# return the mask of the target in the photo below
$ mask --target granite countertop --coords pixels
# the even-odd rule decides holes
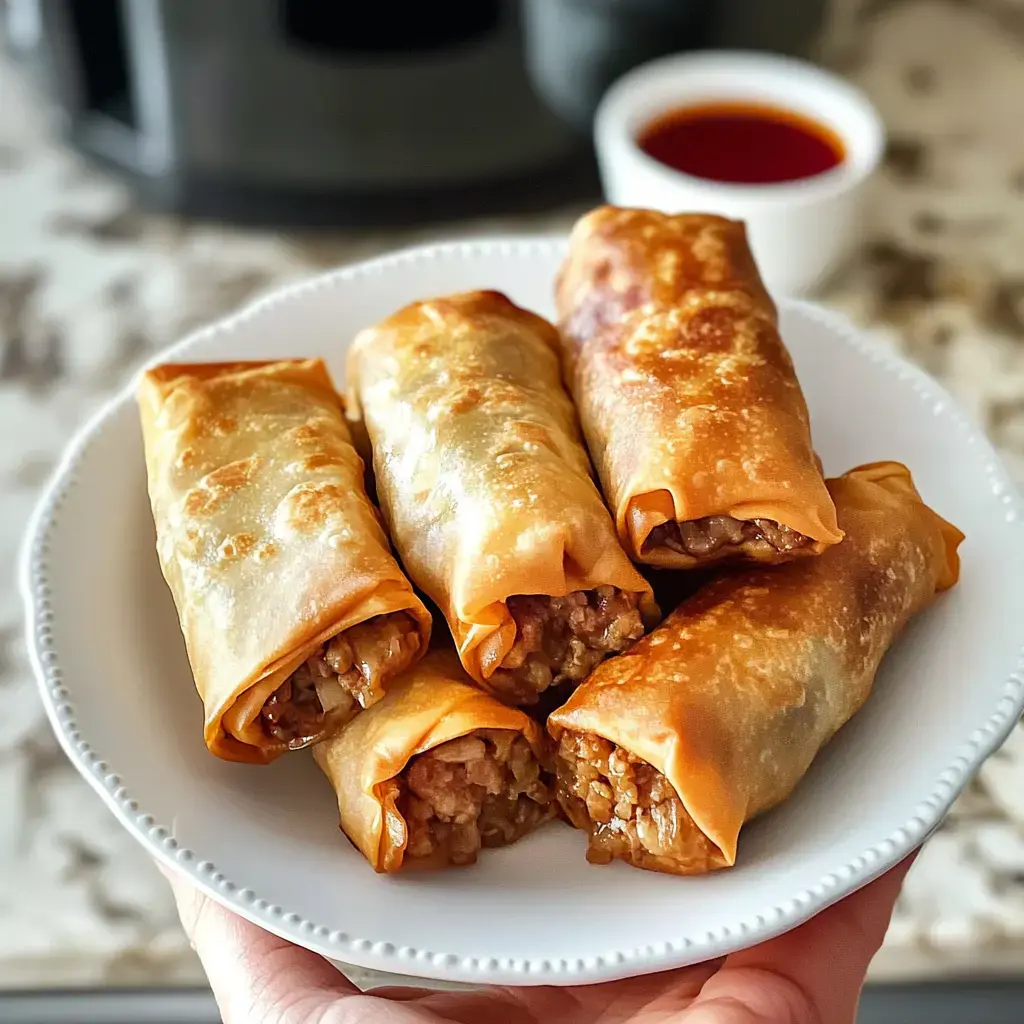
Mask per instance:
[[[1014,0],[842,0],[836,3],[823,57],[865,87],[882,112],[892,137],[886,164],[873,187],[868,245],[823,295],[943,379],[994,438],[1018,479],[1024,484],[1024,148],[1020,109],[1024,88],[1024,5]],[[38,493],[72,431],[147,355],[269,287],[422,238],[500,231],[562,230],[579,211],[571,209],[533,220],[460,224],[418,232],[340,232],[311,239],[180,221],[139,212],[125,187],[91,168],[57,141],[47,109],[8,63],[0,61],[0,539],[0,579],[11,580],[22,531]],[[25,655],[20,605],[13,585],[0,586],[0,894],[0,986],[192,982],[202,975],[177,924],[169,894],[153,866],[64,760],[45,722]],[[874,973],[875,978],[915,977],[953,970],[1024,972],[1024,730],[1019,729],[987,764],[914,866]]]

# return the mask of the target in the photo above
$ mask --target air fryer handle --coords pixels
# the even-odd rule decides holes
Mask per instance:
[[[603,93],[618,77],[637,65],[670,53],[703,48],[764,50],[804,56],[813,44],[823,20],[827,0],[788,0],[784,3],[771,3],[766,0],[523,0],[526,64],[533,87],[550,109],[582,133],[589,133],[593,114]]]
[[[535,90],[550,109],[580,132],[589,133],[592,118],[600,98],[611,83],[634,66],[666,54],[701,45],[708,22],[711,0],[522,0],[527,71]]]

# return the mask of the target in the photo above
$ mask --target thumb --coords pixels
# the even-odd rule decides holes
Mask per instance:
[[[729,956],[718,973],[706,983],[698,997],[679,1020],[688,1024],[853,1024],[868,965],[883,941],[911,857],[857,892],[830,907],[798,928],[773,940]]]
[[[360,994],[358,989],[326,960],[314,953],[291,944],[229,911],[194,888],[190,882],[174,870],[158,865],[171,886],[183,927],[202,964],[225,1024],[268,1022],[317,1021],[340,996]]]

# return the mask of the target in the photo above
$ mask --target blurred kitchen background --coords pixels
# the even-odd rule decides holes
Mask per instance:
[[[695,48],[754,48],[808,56],[857,82],[878,106],[890,136],[884,165],[870,187],[867,243],[819,296],[903,350],[947,384],[991,436],[1024,484],[1024,0],[452,0],[403,6],[295,0],[0,0],[0,578],[0,989],[197,985],[203,981],[161,877],[60,754],[39,705],[24,649],[20,603],[13,582],[19,540],[36,498],[71,433],[146,358],[193,328],[282,283],[419,240],[498,232],[561,232],[600,195],[589,145],[589,124],[598,96],[619,73],[662,53]],[[1019,730],[981,772],[914,866],[872,978],[881,983],[1000,976],[1024,981],[1024,731]],[[1020,1003],[1016,1015],[948,1017],[972,1021],[1024,1019]],[[936,1011],[890,1018],[946,1020]]]

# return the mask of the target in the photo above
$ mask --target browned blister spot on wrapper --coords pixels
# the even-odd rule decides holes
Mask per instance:
[[[186,514],[200,518],[209,517],[237,492],[250,483],[260,469],[263,460],[255,456],[230,463],[209,474],[194,488],[187,493],[184,504]]]
[[[283,500],[280,507],[285,521],[292,527],[301,532],[313,532],[337,514],[339,504],[344,498],[344,493],[338,485],[333,483],[306,483],[293,488]]]
[[[223,562],[245,557],[252,551],[256,543],[256,539],[251,533],[238,533],[223,540],[218,550],[218,558]]]

